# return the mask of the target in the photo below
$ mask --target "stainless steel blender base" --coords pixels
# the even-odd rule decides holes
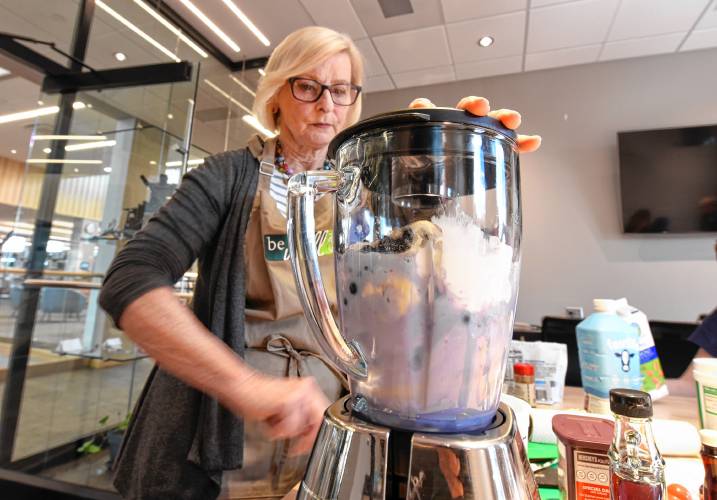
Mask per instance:
[[[539,499],[537,485],[531,471],[512,411],[507,405],[501,404],[493,424],[487,429],[478,433],[448,434],[408,433],[371,424],[353,415],[347,408],[349,396],[332,405],[327,411],[298,494],[297,499],[317,500],[384,500],[405,498],[409,500],[430,499],[533,500]],[[395,475],[405,475],[402,480]]]

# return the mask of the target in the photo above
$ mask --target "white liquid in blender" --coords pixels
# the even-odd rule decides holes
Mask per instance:
[[[352,394],[363,396],[368,406],[365,413],[368,418],[384,425],[414,430],[455,431],[484,428],[490,424],[498,406],[508,347],[511,337],[519,264],[513,261],[513,249],[494,236],[488,235],[467,216],[448,217],[444,215],[431,220],[415,222],[376,242],[351,244],[342,254],[337,254],[337,288],[343,292],[339,306],[343,333],[349,339],[358,342],[369,367],[367,380],[352,380]]]

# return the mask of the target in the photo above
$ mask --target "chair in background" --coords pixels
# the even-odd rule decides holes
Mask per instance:
[[[51,319],[53,313],[62,313],[64,321],[73,316],[79,320],[80,315],[84,310],[87,304],[87,299],[80,293],[75,290],[59,288],[47,288],[42,290],[40,297],[39,308],[42,313],[43,320]]]
[[[658,355],[666,378],[679,378],[688,367],[698,350],[698,346],[687,339],[699,324],[695,323],[672,322],[658,321],[650,321],[649,323],[655,342]]]
[[[576,333],[576,326],[582,320],[547,316],[542,319],[542,340],[548,342],[553,342],[567,344],[568,363],[566,375],[566,386],[582,387],[581,375],[580,371]]]
[[[12,283],[9,287],[9,296],[10,304],[13,310],[12,316],[16,316],[18,312],[21,303],[22,291],[23,287],[19,285]]]

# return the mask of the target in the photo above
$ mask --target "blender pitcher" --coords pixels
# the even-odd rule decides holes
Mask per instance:
[[[514,132],[503,127],[498,120],[448,108],[394,111],[364,120],[338,134],[328,149],[336,170],[297,173],[289,181],[288,241],[298,292],[311,327],[330,360],[349,377],[353,411],[369,421],[392,428],[434,432],[458,432],[483,429],[490,424],[498,407],[509,345],[511,340],[518,286],[521,229],[518,156]],[[338,326],[325,293],[319,270],[313,213],[314,198],[331,192],[335,198],[333,236],[338,312]]]

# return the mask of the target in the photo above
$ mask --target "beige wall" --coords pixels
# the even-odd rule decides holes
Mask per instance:
[[[617,131],[717,123],[717,50],[700,51],[587,65],[369,94],[364,101],[365,116],[407,105],[416,96],[428,97],[438,105],[453,106],[461,96],[474,94],[489,97],[494,108],[509,107],[520,110],[525,120],[522,130],[541,134],[545,143],[539,152],[521,157],[524,210],[524,245],[518,320],[539,323],[543,315],[562,314],[565,306],[584,306],[588,312],[593,297],[626,297],[651,318],[689,321],[717,306],[717,264],[714,253],[715,236],[628,237],[621,233],[619,207]]]
[[[108,186],[108,175],[80,176],[64,175],[59,188],[56,210],[56,214],[85,219],[101,220]],[[26,176],[24,163],[0,156],[0,203],[11,206],[21,205],[26,208],[37,209],[42,188],[42,170],[38,167],[29,169]]]

